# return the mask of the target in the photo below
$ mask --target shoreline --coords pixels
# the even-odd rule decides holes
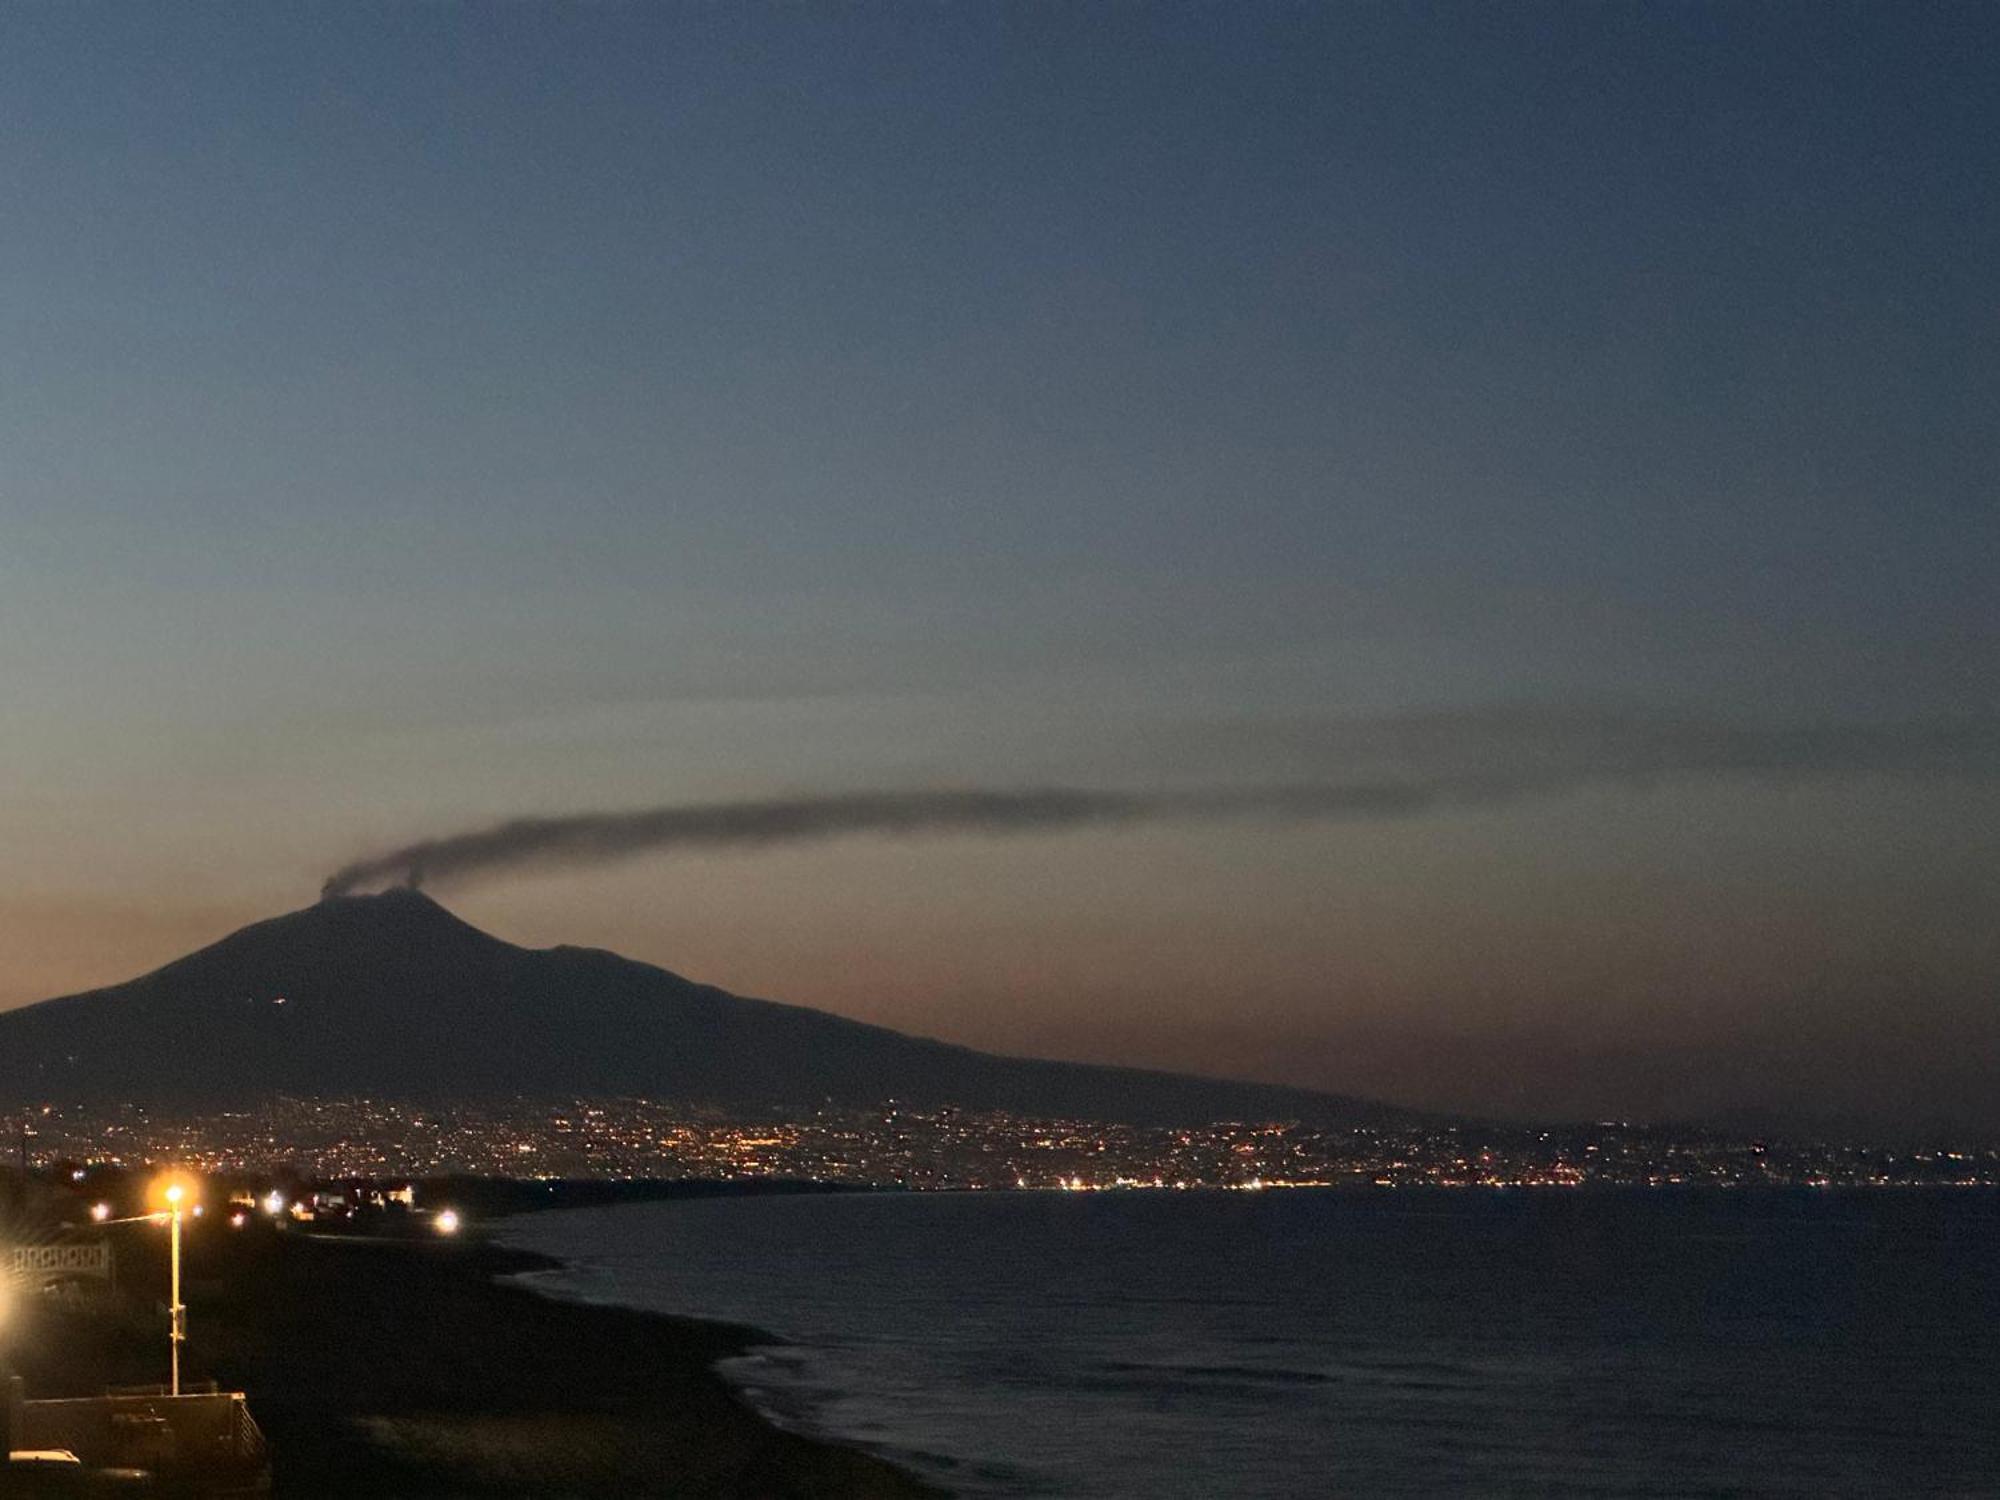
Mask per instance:
[[[557,1305],[603,1310],[717,1331],[735,1341],[712,1362],[709,1370],[758,1421],[787,1436],[872,1458],[914,1481],[920,1494],[947,1498],[955,1494],[934,1475],[917,1473],[867,1440],[844,1435],[813,1420],[809,1404],[778,1401],[746,1371],[725,1373],[725,1365],[749,1366],[769,1360],[771,1353],[793,1347],[792,1339],[751,1323],[718,1316],[662,1311],[611,1298],[598,1297],[570,1286],[537,1284],[536,1278],[575,1276],[576,1266],[558,1255],[503,1242],[507,1222],[534,1215],[634,1206],[678,1199],[712,1199],[722,1197],[795,1196],[823,1193],[850,1195],[905,1190],[785,1184],[774,1194],[757,1186],[701,1184],[692,1192],[677,1182],[664,1191],[640,1192],[584,1203],[535,1203],[499,1214],[491,1224],[487,1247],[497,1258],[519,1260],[517,1265],[496,1265],[491,1274],[495,1285],[513,1288]],[[952,1461],[939,1455],[924,1455],[949,1465]]]
[[[869,1447],[828,1432],[807,1421],[790,1421],[755,1399],[755,1386],[725,1374],[723,1366],[766,1358],[764,1351],[791,1348],[790,1339],[755,1325],[719,1318],[659,1312],[613,1299],[587,1296],[564,1288],[536,1285],[534,1277],[561,1276],[574,1271],[572,1265],[558,1257],[501,1245],[502,1251],[531,1258],[540,1264],[493,1271],[493,1283],[560,1305],[602,1310],[677,1323],[694,1324],[729,1335],[737,1343],[717,1356],[709,1367],[737,1401],[762,1422],[785,1434],[878,1458],[896,1468],[902,1467]],[[932,1490],[941,1496],[950,1492]]]
[[[452,1187],[486,1209],[487,1219],[480,1241],[498,1261],[519,1260],[520,1265],[496,1265],[490,1274],[495,1285],[516,1288],[553,1303],[618,1312],[726,1332],[738,1341],[736,1347],[718,1355],[709,1368],[741,1405],[760,1421],[786,1435],[876,1459],[925,1486],[924,1494],[949,1498],[934,1476],[920,1476],[865,1441],[830,1431],[806,1417],[775,1409],[785,1404],[757,1400],[761,1387],[724,1372],[724,1365],[747,1365],[766,1358],[764,1351],[790,1348],[793,1340],[756,1325],[722,1317],[661,1311],[610,1298],[598,1298],[569,1287],[538,1285],[533,1278],[574,1276],[575,1265],[557,1255],[505,1242],[507,1225],[516,1220],[545,1215],[630,1207],[676,1201],[901,1193],[908,1189],[823,1183],[794,1179],[724,1182],[705,1180],[528,1183],[506,1179],[462,1178],[428,1184],[431,1191]]]
[[[283,1497],[578,1496],[700,1496],[726,1500],[937,1500],[949,1493],[865,1449],[781,1426],[756,1409],[715,1366],[756,1346],[785,1343],[762,1329],[553,1296],[519,1281],[530,1273],[569,1269],[559,1259],[471,1237],[464,1241],[367,1239],[256,1231],[194,1236],[188,1252],[186,1376],[244,1391],[273,1448],[273,1493]],[[38,1308],[24,1337],[8,1341],[34,1396],[81,1395],[161,1379],[165,1343],[150,1316],[86,1317]],[[133,1255],[122,1286],[142,1308],[165,1298],[157,1257]]]

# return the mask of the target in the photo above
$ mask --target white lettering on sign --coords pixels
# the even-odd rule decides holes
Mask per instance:
[[[111,1278],[111,1256],[108,1244],[98,1243],[13,1247],[8,1259],[8,1267],[16,1280],[44,1282],[67,1277],[91,1277],[107,1280]]]

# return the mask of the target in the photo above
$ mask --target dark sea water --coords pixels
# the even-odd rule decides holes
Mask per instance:
[[[787,1424],[867,1444],[966,1495],[1096,1497],[1538,1496],[2000,1496],[2000,1199],[1988,1192],[1706,1193],[1396,1191],[1368,1194],[1296,1192],[851,1195],[688,1201],[531,1216],[507,1224],[507,1241],[564,1258],[571,1269],[530,1279],[555,1293],[749,1322],[788,1340],[725,1367],[755,1401]]]

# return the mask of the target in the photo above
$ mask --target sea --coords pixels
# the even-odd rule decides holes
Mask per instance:
[[[2000,1496],[2000,1196],[1989,1190],[1695,1191],[1398,1189],[1392,1191],[868,1193],[684,1200],[525,1216],[505,1222],[499,1237],[566,1263],[525,1279],[549,1294],[750,1324],[775,1337],[721,1369],[779,1424],[867,1447],[966,1497],[1505,1497]]]

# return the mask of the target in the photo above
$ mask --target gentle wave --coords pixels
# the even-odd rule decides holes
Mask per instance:
[[[536,1216],[509,1225],[508,1239],[569,1261],[534,1284],[576,1295],[765,1327],[787,1340],[724,1362],[724,1374],[776,1423],[881,1450],[963,1495],[1106,1500],[1305,1500],[1320,1497],[1560,1495],[1595,1500],[1704,1495],[1816,1496],[2000,1495],[2000,1434],[1990,1422],[1990,1391],[2000,1388],[2000,1206],[1991,1195],[1682,1197],[1447,1194],[1411,1214],[1366,1196],[1286,1195],[869,1195],[676,1203]]]

